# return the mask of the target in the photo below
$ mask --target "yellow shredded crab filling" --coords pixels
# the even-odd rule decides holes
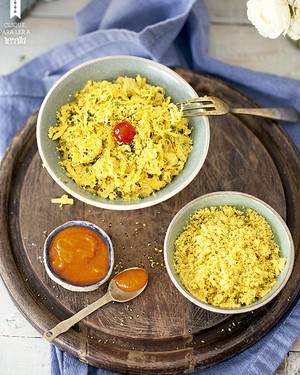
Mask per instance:
[[[280,250],[274,239],[272,230],[266,219],[250,208],[245,212],[230,206],[220,206],[200,209],[193,214],[183,231],[176,240],[174,256],[175,262],[175,268],[185,288],[194,296],[201,301],[218,307],[233,308],[249,305],[266,295],[276,282],[276,278],[284,268],[287,259],[280,256]]]
[[[57,115],[57,121],[55,125],[50,127],[48,134],[51,139],[59,141],[57,147],[61,154],[60,164],[65,170],[67,175],[74,180],[76,184],[95,194],[107,199],[137,200],[148,196],[163,188],[183,169],[192,148],[191,130],[181,111],[171,102],[171,98],[165,96],[165,90],[161,87],[149,85],[144,78],[139,75],[135,78],[119,77],[114,81],[97,81],[89,80],[80,92],[75,93],[73,100],[62,106]],[[132,142],[128,144],[118,142],[112,133],[115,125],[125,121],[130,122],[134,128],[136,133]]]

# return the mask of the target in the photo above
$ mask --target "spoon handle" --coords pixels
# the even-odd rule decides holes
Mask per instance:
[[[90,314],[104,305],[112,301],[113,301],[113,299],[109,293],[106,293],[103,297],[97,300],[91,304],[81,310],[69,318],[63,321],[58,324],[53,328],[47,331],[43,334],[43,336],[46,340],[50,342],[55,339],[58,335],[67,331],[75,324]]]

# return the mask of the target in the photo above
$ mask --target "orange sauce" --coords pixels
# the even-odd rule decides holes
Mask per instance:
[[[90,228],[82,226],[72,226],[64,229],[57,234],[53,239],[50,245],[50,264],[54,272],[63,279],[75,285],[87,285],[99,281],[107,274],[109,266],[109,253],[107,244],[100,234]]]
[[[134,269],[129,269],[122,272],[118,274],[114,277],[114,280],[118,288],[124,291],[131,292],[137,291],[143,287],[144,287],[148,280],[148,275],[147,271],[141,268],[132,268]]]

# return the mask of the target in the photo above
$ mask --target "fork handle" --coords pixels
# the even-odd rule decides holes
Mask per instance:
[[[280,107],[277,108],[233,108],[232,107],[231,112],[237,114],[246,114],[264,117],[273,119],[280,120],[287,122],[296,122],[300,120],[300,116],[298,112],[292,108]]]

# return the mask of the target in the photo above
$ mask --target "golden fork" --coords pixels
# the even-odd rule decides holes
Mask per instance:
[[[181,108],[184,113],[184,117],[206,116],[213,115],[223,115],[228,113],[243,114],[259,116],[289,122],[296,122],[300,120],[300,115],[297,111],[292,108],[288,107],[268,108],[232,108],[222,100],[218,98],[210,96],[205,96],[184,101],[176,104]]]

